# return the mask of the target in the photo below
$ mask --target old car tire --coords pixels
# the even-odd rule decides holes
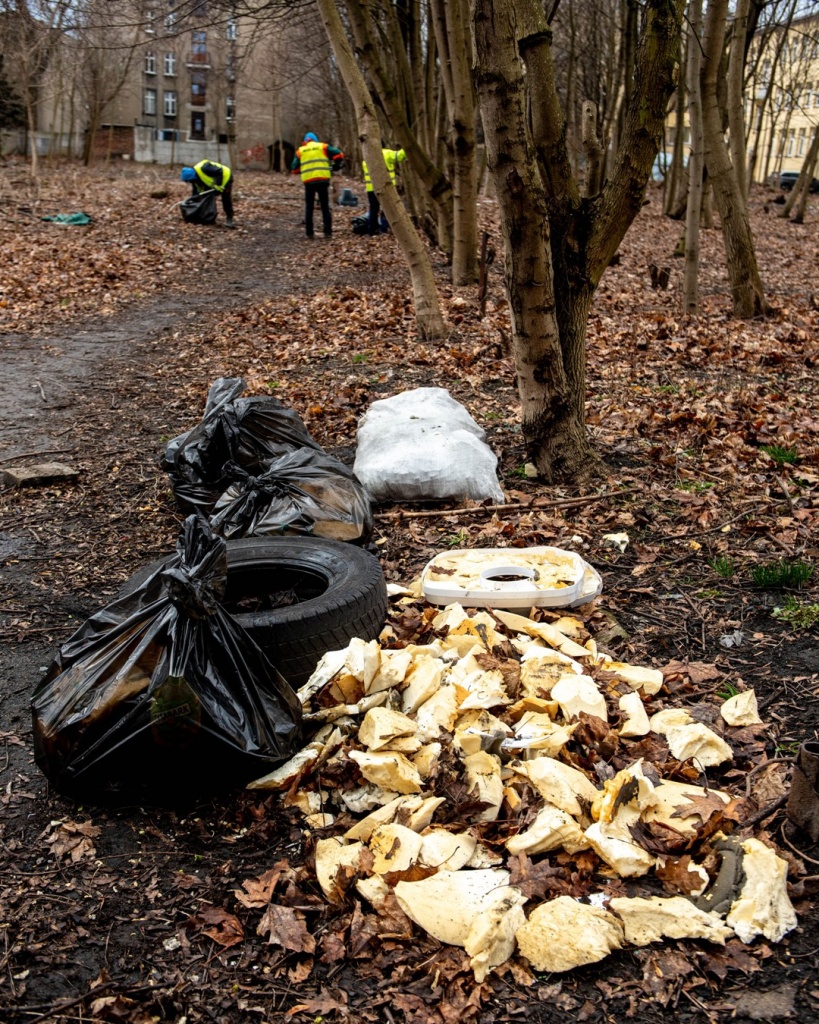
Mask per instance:
[[[386,584],[378,559],[362,548],[342,542],[312,537],[285,536],[240,539],[227,542],[228,574],[224,607],[251,636],[290,683],[297,688],[308,679],[323,654],[332,649],[343,649],[354,636],[369,640],[378,637],[387,615]],[[244,610],[243,606],[273,594],[290,593],[296,602],[280,607]],[[140,570],[125,585],[120,595],[132,592],[168,559]]]

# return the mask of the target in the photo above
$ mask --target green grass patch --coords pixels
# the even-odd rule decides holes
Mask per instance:
[[[778,465],[795,464],[799,459],[799,455],[797,449],[784,447],[776,444],[766,445],[761,446],[761,450],[767,453]]]
[[[752,571],[752,576],[755,586],[766,589],[798,588],[807,583],[813,575],[815,566],[802,560],[794,560],[782,559],[775,562],[755,566]]]
[[[717,696],[724,701],[727,700],[736,695],[740,692],[734,685],[728,682],[724,682],[720,690],[716,691]]]
[[[458,531],[460,532],[447,535],[444,539],[444,543],[451,548],[462,547],[469,541],[469,533],[465,530]]]
[[[712,482],[704,481],[683,480],[676,483],[676,488],[687,492],[702,493],[711,489],[716,485]]]
[[[709,564],[715,573],[722,578],[729,579],[733,577],[736,571],[734,561],[730,556],[724,555],[719,555],[712,559]]]
[[[819,623],[819,604],[802,602],[794,596],[788,596],[783,605],[774,609],[772,614],[775,618],[786,623],[794,629],[811,629]]]

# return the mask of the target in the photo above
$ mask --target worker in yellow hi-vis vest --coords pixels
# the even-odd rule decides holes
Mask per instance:
[[[374,191],[371,179],[366,162],[362,160],[362,167],[369,206],[368,221],[368,235],[375,235],[388,230],[388,225],[382,212],[380,224],[379,219],[380,202]],[[384,148],[382,152],[392,183],[396,183],[397,164],[406,160],[406,152],[402,149],[394,150]]]
[[[193,167],[183,167],[181,173],[181,180],[192,185],[193,194],[198,194],[204,191],[214,190],[220,195],[227,228],[234,228],[234,211],[232,199],[233,176],[230,167],[208,160],[202,160]]]
[[[315,199],[318,196],[322,214],[324,235],[329,238],[332,234],[332,218],[329,201],[329,184],[334,167],[340,168],[344,155],[341,150],[320,141],[314,133],[310,132],[305,135],[303,144],[296,150],[296,154],[291,166],[292,174],[299,173],[305,188],[305,232],[307,238],[314,238],[313,215]]]

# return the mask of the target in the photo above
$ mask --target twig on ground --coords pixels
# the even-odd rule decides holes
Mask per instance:
[[[515,503],[494,505],[482,505],[450,509],[414,511],[407,512],[401,509],[393,512],[380,514],[375,518],[382,519],[433,518],[442,516],[475,514],[485,512],[524,510],[537,511],[545,508],[574,506],[600,501],[634,492],[634,488],[617,491],[611,491],[596,495],[562,499],[538,504]]]
[[[777,798],[771,802],[749,818],[739,823],[739,828],[743,830],[751,826],[756,824],[775,813],[787,800],[788,794],[786,793]]]
[[[763,770],[773,764],[781,763],[793,765],[793,757],[773,757],[749,770],[746,776],[746,789],[745,793],[746,797],[750,796],[750,782],[752,777],[758,772]]]
[[[819,860],[811,857],[796,847],[788,838],[785,832],[785,827],[786,821],[783,821],[780,828],[780,833],[781,837],[788,847],[802,859],[816,865],[819,865]]]

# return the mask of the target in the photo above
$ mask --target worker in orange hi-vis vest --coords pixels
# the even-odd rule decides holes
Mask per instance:
[[[332,218],[329,200],[329,184],[334,167],[340,168],[344,155],[341,150],[320,141],[314,133],[310,132],[305,135],[303,144],[296,150],[296,154],[291,166],[292,173],[300,175],[305,188],[305,232],[307,238],[314,238],[313,216],[315,197],[318,196],[322,214],[324,235],[329,238],[332,234]]]

